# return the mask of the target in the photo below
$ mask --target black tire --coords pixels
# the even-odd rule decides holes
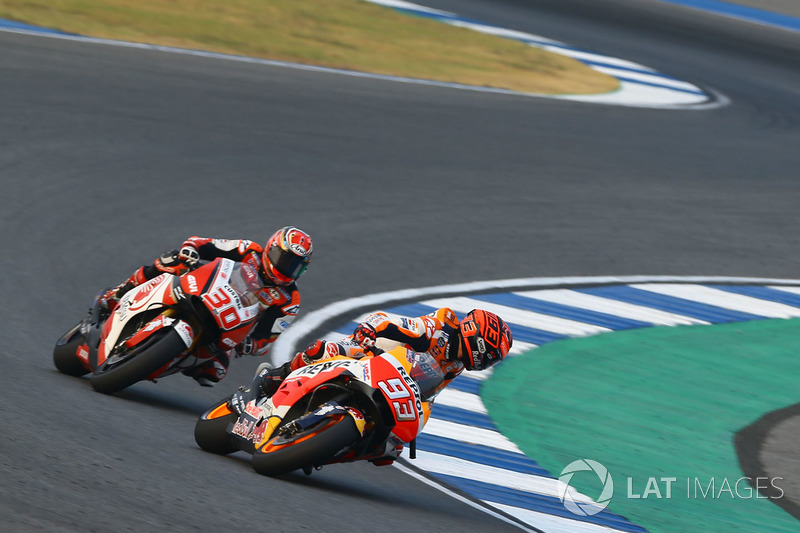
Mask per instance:
[[[59,339],[54,347],[53,356],[54,364],[58,371],[65,374],[78,377],[86,374],[90,371],[76,355],[79,346],[86,342],[85,336],[80,332],[80,328],[83,324],[83,321],[72,328]]]
[[[127,358],[119,362],[111,364],[107,361],[95,370],[91,378],[91,385],[98,392],[109,394],[122,390],[142,380],[166,364],[187,348],[179,335],[173,328],[169,328],[163,332],[156,333]]]
[[[228,434],[227,429],[230,424],[235,422],[238,418],[237,414],[233,412],[228,412],[227,414],[213,413],[216,411],[224,411],[223,405],[227,404],[227,398],[217,403],[214,406],[201,415],[196,424],[194,434],[196,443],[204,450],[215,454],[226,455],[234,452],[240,449],[234,443],[234,439]]]
[[[255,451],[252,460],[253,469],[260,474],[271,476],[281,475],[298,469],[323,465],[344,448],[356,442],[361,436],[351,416],[343,415],[340,419],[332,421],[329,420],[311,428],[305,432],[296,434],[287,439],[280,436],[270,439],[266,444]],[[264,453],[262,449],[276,443],[279,439],[283,439],[289,443],[283,447]]]

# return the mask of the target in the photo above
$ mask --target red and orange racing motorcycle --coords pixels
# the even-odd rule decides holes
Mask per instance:
[[[109,315],[100,309],[97,296],[87,317],[72,328],[57,341],[53,355],[55,367],[64,374],[81,376],[91,372],[91,386],[99,392],[114,393],[142,380],[152,380],[190,369],[208,360],[215,350],[229,350],[239,344],[250,332],[257,322],[262,310],[257,294],[264,287],[255,266],[219,257],[181,276],[165,273],[132,289],[123,296],[115,310]]]
[[[232,408],[234,395],[219,401],[202,415],[196,423],[195,440],[202,449],[219,455],[242,451],[252,454],[252,466],[258,473],[273,476],[301,469],[307,474],[327,464],[366,460],[378,465],[389,464],[397,457],[402,446],[409,444],[413,459],[415,441],[428,419],[435,393],[444,379],[440,367],[431,355],[399,347],[387,352],[365,356],[359,359],[335,357],[303,367],[289,374],[272,396],[249,399],[240,414]]]

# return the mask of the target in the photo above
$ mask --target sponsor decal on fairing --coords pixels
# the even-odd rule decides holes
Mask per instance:
[[[223,337],[221,341],[224,344],[230,348],[235,348],[238,344],[230,338],[228,337]]]
[[[357,361],[349,359],[341,359],[343,360],[327,361],[306,366],[293,372],[293,376],[312,376],[322,372],[331,370],[342,367],[348,370],[362,365]]]
[[[172,277],[168,274],[161,274],[144,284],[139,286],[124,296],[123,301],[128,303],[126,310],[137,311],[146,307],[150,301],[152,301],[157,293],[156,288]]]
[[[117,309],[116,313],[120,320],[125,321],[127,318],[127,314],[130,307],[131,301],[128,299],[123,299]]]
[[[80,346],[79,345],[76,355],[80,360],[89,365],[89,348],[87,344],[84,344]]]
[[[245,280],[248,285],[258,283],[258,277],[255,266],[247,262],[242,262],[241,265],[241,270],[242,276]]]
[[[147,324],[141,331],[144,332],[149,332],[169,326],[174,322],[174,319],[161,315],[155,319]]]
[[[245,413],[256,418],[256,419],[260,418],[262,413],[262,409],[261,409],[255,405],[255,401],[251,401],[247,403],[245,409]]]
[[[329,413],[334,411],[339,406],[335,406],[331,404],[324,404],[324,405],[320,407],[316,410],[315,409],[314,414],[319,415],[321,416]]]
[[[238,419],[231,430],[234,435],[240,436],[246,440],[256,444],[262,441],[265,432],[269,424],[264,423],[259,420],[247,419]]]
[[[366,420],[362,413],[356,409],[351,407],[345,407],[353,419],[360,434],[363,436],[365,431],[366,424]]]
[[[183,341],[187,348],[191,347],[193,340],[194,335],[192,329],[186,322],[182,321],[178,321],[174,327],[175,330],[179,335]]]
[[[346,408],[353,418],[358,421],[359,420],[365,420],[365,419],[362,413],[358,410],[352,407],[346,407]]]
[[[185,298],[185,294],[182,288],[178,285],[176,285],[173,289],[173,294],[176,301],[179,301],[184,299]]]

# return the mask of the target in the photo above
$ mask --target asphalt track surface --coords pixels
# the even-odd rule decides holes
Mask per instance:
[[[283,224],[297,224],[313,234],[316,245],[313,266],[301,281],[305,312],[344,298],[389,290],[480,280],[540,276],[655,274],[798,277],[800,214],[800,37],[655,2],[494,0],[490,2],[440,0],[427,5],[636,61],[725,94],[733,104],[707,111],[641,110],[469,92],[0,33],[0,168],[2,173],[0,383],[5,408],[0,415],[0,531],[207,531],[243,529],[261,531],[359,531],[402,528],[431,531],[517,530],[396,471],[364,464],[327,467],[308,478],[300,474],[271,479],[255,475],[244,456],[221,458],[199,451],[191,437],[197,414],[250,378],[258,360],[234,360],[230,376],[214,390],[178,377],[138,385],[113,397],[93,393],[87,381],[57,374],[50,361],[53,341],[79,318],[98,287],[117,283],[136,267],[193,234],[261,239]]]

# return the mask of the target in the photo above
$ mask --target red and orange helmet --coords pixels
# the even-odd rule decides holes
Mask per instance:
[[[313,249],[312,240],[307,233],[295,227],[287,226],[274,233],[267,242],[263,250],[262,261],[264,272],[268,278],[278,285],[288,285],[296,281],[306,269],[310,260]]]
[[[503,360],[511,348],[513,341],[510,329],[504,321],[494,313],[482,310],[471,310],[459,324],[463,345],[464,354],[462,360],[467,370],[484,370]]]

